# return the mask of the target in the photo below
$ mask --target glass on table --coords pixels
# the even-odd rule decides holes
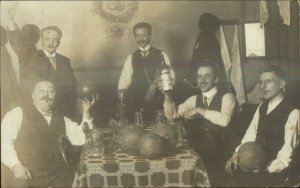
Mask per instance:
[[[155,125],[157,125],[164,124],[166,121],[165,117],[164,112],[163,110],[158,110],[156,111],[155,112]]]
[[[135,125],[142,127],[144,127],[143,114],[143,109],[139,110],[141,111],[135,112]]]
[[[99,128],[96,128],[92,129],[90,134],[92,145],[91,149],[93,157],[94,156],[102,156],[104,151],[104,135],[101,129]]]
[[[177,122],[172,121],[174,122],[169,122],[169,124],[174,124],[176,126],[178,137],[177,146],[175,147],[182,147],[187,145],[187,140],[185,139],[186,133],[185,134],[185,129],[184,125],[182,121],[175,121]]]

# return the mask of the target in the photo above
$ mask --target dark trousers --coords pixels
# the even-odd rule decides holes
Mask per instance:
[[[44,173],[38,174],[40,173],[31,173],[32,177],[32,179],[28,180],[23,180],[14,178],[13,172],[7,167],[5,165],[1,164],[1,187],[6,188],[40,188],[55,187],[68,188],[72,187],[73,180],[72,176],[67,168],[62,168],[57,172],[49,175]]]
[[[204,130],[203,130],[201,126],[193,124],[187,125],[187,137],[188,145],[194,149],[203,160],[206,169],[210,180],[213,187],[222,187],[226,183],[225,178],[226,180],[225,166],[225,162],[226,140],[219,140],[220,136],[215,135]]]
[[[228,180],[226,184],[227,187],[279,187],[284,187],[288,186],[287,178],[288,174],[288,170],[286,170],[280,173],[274,173],[270,174],[266,171],[261,172],[257,173],[247,173],[238,168]]]
[[[157,89],[154,96],[152,101],[150,102],[144,100],[144,93],[140,91],[138,92],[134,92],[128,91],[125,96],[126,114],[127,120],[134,123],[135,119],[135,112],[139,112],[142,107],[143,109],[143,119],[145,122],[154,121],[155,119],[155,111],[158,110],[162,110],[163,108],[163,102],[164,98],[162,93]]]

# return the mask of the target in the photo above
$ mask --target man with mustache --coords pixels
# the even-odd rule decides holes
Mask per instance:
[[[73,145],[83,145],[85,142],[85,135],[82,128],[84,122],[87,122],[92,129],[92,120],[89,113],[90,108],[95,102],[96,98],[93,96],[91,101],[86,99],[82,100],[83,120],[80,125],[72,121],[53,109],[56,93],[55,87],[53,83],[49,81],[39,81],[34,87],[32,94],[32,101],[31,105],[21,105],[13,109],[6,114],[1,125],[1,161],[8,169],[3,175],[11,178],[8,187],[71,187],[72,182],[72,178],[64,162],[58,146],[58,141],[61,135],[66,135]]]
[[[133,120],[134,116],[134,112],[139,111],[142,107],[144,110],[144,118],[147,120],[153,120],[154,115],[154,111],[158,109],[162,109],[163,95],[159,92],[157,92],[157,85],[156,83],[159,78],[159,69],[161,66],[163,57],[167,66],[170,70],[173,81],[175,83],[175,74],[171,67],[170,61],[166,54],[161,50],[154,47],[150,44],[150,41],[152,33],[152,29],[151,25],[147,23],[141,22],[134,25],[133,29],[133,33],[136,41],[139,47],[137,50],[127,57],[119,80],[118,87],[118,92],[119,96],[125,94],[124,98],[126,107],[127,116],[128,120]]]
[[[277,66],[268,66],[262,68],[260,75],[260,88],[262,92],[263,102],[259,105],[249,126],[239,146],[235,150],[232,156],[228,161],[225,168],[228,173],[233,174],[232,182],[234,186],[242,187],[247,186],[261,186],[276,187],[278,186],[289,187],[294,184],[284,184],[287,183],[293,183],[293,178],[297,178],[295,183],[299,183],[299,163],[300,159],[299,146],[299,132],[300,128],[299,117],[299,112],[296,106],[292,99],[285,96],[286,80],[281,69]],[[247,142],[258,142],[263,146],[267,154],[267,159],[268,163],[265,169],[257,169],[250,173],[243,172],[239,167],[237,156],[240,146]]]
[[[188,120],[186,132],[188,144],[203,158],[206,167],[212,184],[212,186],[222,186],[224,171],[222,168],[225,162],[224,155],[226,147],[226,128],[229,124],[234,114],[237,110],[237,103],[234,95],[218,89],[215,85],[218,83],[219,77],[217,64],[209,60],[200,60],[197,72],[197,83],[201,92],[197,95],[192,96],[183,103],[178,106],[176,106],[170,94],[165,92],[164,111],[167,118],[171,121],[180,117],[182,117]]]
[[[24,101],[29,101],[31,92],[30,85],[35,82],[36,79],[45,79],[50,80],[55,85],[56,91],[56,97],[54,107],[66,116],[73,119],[76,117],[75,110],[77,96],[76,94],[76,90],[78,83],[71,66],[70,59],[58,53],[57,52],[62,36],[62,30],[56,26],[49,26],[41,29],[40,36],[42,46],[42,50],[37,50],[34,45],[35,45],[39,38],[39,29],[35,26],[31,25],[30,29],[24,30],[25,25],[20,32],[18,25],[14,22],[15,11],[9,11],[10,18],[8,24],[8,28],[9,40],[12,46],[19,58],[21,69],[21,81],[20,85],[21,90],[20,97]],[[25,28],[29,28],[27,24]]]

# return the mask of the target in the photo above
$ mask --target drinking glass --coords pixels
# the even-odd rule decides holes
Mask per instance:
[[[95,156],[102,156],[104,151],[104,136],[102,130],[98,128],[96,128],[91,131],[92,147],[92,155]]]

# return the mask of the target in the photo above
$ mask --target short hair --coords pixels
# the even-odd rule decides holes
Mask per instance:
[[[59,39],[63,38],[62,37],[62,31],[59,27],[55,26],[48,26],[42,29],[41,30],[41,37],[45,31],[49,30],[53,30],[57,32],[59,36]]]
[[[284,72],[279,66],[273,65],[269,65],[262,67],[260,70],[260,74],[262,74],[268,72],[274,73],[276,75],[281,78],[285,80],[285,76]]]
[[[196,69],[196,73],[198,72],[199,68],[204,67],[209,67],[211,68],[213,72],[216,77],[219,76],[219,67],[216,62],[209,59],[202,59],[198,61],[198,68]]]
[[[152,27],[149,23],[143,22],[142,22],[135,24],[133,27],[133,32],[135,35],[135,30],[140,28],[144,28],[147,29],[150,35],[152,34]]]

